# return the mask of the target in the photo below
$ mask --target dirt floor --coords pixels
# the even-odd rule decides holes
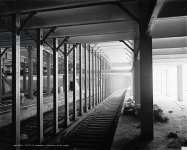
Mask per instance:
[[[177,102],[177,101],[167,97],[158,98],[158,97],[154,99],[154,104],[158,105],[163,109],[164,113],[169,119],[170,120],[166,123],[154,123],[154,140],[150,142],[141,141],[140,137],[139,139],[140,133],[140,123],[139,119],[136,118],[131,116],[127,116],[121,115],[116,131],[113,142],[111,150],[181,150],[181,146],[187,146],[187,102]],[[171,137],[172,135],[172,139],[167,137],[170,132],[172,132]]]

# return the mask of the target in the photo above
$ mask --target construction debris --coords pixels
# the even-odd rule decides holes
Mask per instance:
[[[169,132],[167,136],[167,138],[178,138],[178,137],[177,133]]]
[[[130,98],[128,98],[128,99],[124,101],[124,106],[123,113],[124,115],[128,115],[140,118],[140,110],[141,106],[140,105],[136,105],[134,100]],[[163,111],[158,105],[154,104],[153,107],[154,116],[154,120],[155,122],[159,122],[163,123],[168,122],[169,118],[164,115]]]

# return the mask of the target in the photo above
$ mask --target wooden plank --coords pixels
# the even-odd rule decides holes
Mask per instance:
[[[80,43],[79,45],[79,108],[80,106],[79,111],[79,115],[82,115],[83,110],[82,109],[82,48]]]
[[[69,116],[69,108],[68,93],[68,52],[67,45],[65,42],[64,47],[64,78],[65,84],[64,89],[64,93],[65,107],[65,124],[66,128],[70,123]]]
[[[74,46],[73,53],[73,120],[76,120],[77,114],[76,109],[77,111],[76,102],[76,49]]]
[[[13,140],[13,144],[15,145],[19,145],[20,143],[20,33],[18,33],[18,29],[20,26],[20,17],[18,14],[14,14],[13,16],[12,14],[12,126]],[[17,146],[16,149],[19,149]]]
[[[43,46],[41,42],[43,38],[43,30],[41,29],[37,29],[37,122],[38,130],[37,134],[38,132],[38,136],[39,140],[38,138],[40,144],[42,143],[44,138],[43,137]]]
[[[54,118],[53,116],[54,122],[53,120],[54,125],[53,123],[54,129],[54,134],[58,133],[59,132],[58,123],[58,54],[57,50],[58,44],[58,38],[53,38],[53,112]]]
[[[28,94],[29,98],[31,98],[32,100],[33,96],[33,63],[32,59],[33,55],[32,48],[30,45],[28,48]]]

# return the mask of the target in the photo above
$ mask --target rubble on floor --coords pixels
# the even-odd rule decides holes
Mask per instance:
[[[136,117],[138,117],[139,119],[140,115],[140,105],[136,105],[134,100],[130,98],[128,98],[128,99],[124,101],[124,105],[123,112],[124,115],[128,115]],[[169,118],[164,115],[163,111],[158,105],[154,104],[153,107],[154,117],[154,121],[157,122],[165,123],[168,122]]]

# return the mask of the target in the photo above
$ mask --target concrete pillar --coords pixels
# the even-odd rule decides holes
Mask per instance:
[[[182,64],[178,65],[177,66],[177,93],[178,101],[183,101],[183,69]]]

